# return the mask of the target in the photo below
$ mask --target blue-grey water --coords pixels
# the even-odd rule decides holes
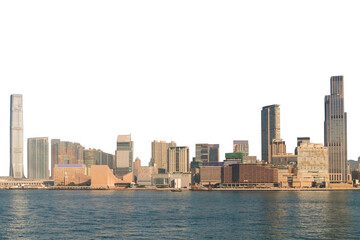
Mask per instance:
[[[360,239],[360,191],[294,192],[195,192],[185,191],[178,193],[163,191],[65,191],[31,190],[26,191],[16,190],[1,190],[0,195],[0,239],[142,239]]]

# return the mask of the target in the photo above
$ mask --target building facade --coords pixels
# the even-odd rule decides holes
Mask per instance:
[[[236,153],[241,152],[245,155],[243,156],[248,156],[249,154],[249,145],[247,140],[234,140],[233,143],[233,152]]]
[[[153,166],[155,166],[159,168],[162,168],[166,170],[168,167],[168,158],[167,160],[168,154],[168,148],[171,147],[176,147],[176,143],[173,141],[172,141],[169,143],[168,143],[164,141],[159,141],[161,142],[154,140],[151,145],[152,152],[152,156],[150,161],[150,165]]]
[[[296,170],[298,179],[301,183],[301,186],[311,187],[316,184],[327,186],[329,182],[329,167],[328,148],[323,146],[322,144],[317,144],[309,143],[305,142],[300,144],[300,146],[296,148],[297,156],[297,166]]]
[[[78,143],[69,142],[65,141],[61,141],[60,139],[52,139],[51,142],[51,171],[52,177],[53,177],[55,165],[58,164],[83,164],[84,147]]]
[[[196,154],[195,161],[205,163],[212,163],[219,162],[219,144],[196,144]]]
[[[23,102],[22,95],[18,94],[12,94],[10,101],[10,167],[9,176],[19,179],[24,178],[23,155]]]
[[[116,176],[121,176],[128,173],[133,171],[132,167],[133,161],[133,143],[131,140],[131,135],[119,135],[117,139],[117,148],[115,156],[116,160],[116,164],[115,173]]]
[[[326,96],[325,97],[325,110],[324,133],[324,145],[328,147],[329,155],[329,167],[330,181],[335,183],[336,182],[347,182],[348,178],[347,165],[347,114],[344,109],[344,87],[343,76],[334,76],[330,78],[331,90],[331,94]]]
[[[27,155],[27,177],[30,179],[49,179],[49,144],[48,139],[47,137],[44,137],[40,138],[30,138],[28,139],[27,148],[28,146]]]
[[[167,171],[170,173],[179,172],[186,173],[184,172],[189,172],[189,148],[185,146],[181,147],[170,147],[168,150],[168,167]]]
[[[107,153],[103,152],[102,150],[96,149],[87,149],[85,150],[84,151],[84,164],[85,164],[87,168],[91,168],[92,165],[105,165],[109,166],[110,169],[115,169],[115,159],[114,155]]]
[[[262,147],[262,159],[266,162],[271,162],[272,150],[272,143],[274,139],[280,139],[280,110],[279,105],[270,105],[262,108],[261,115],[261,131],[262,137],[261,135],[262,143],[261,141]]]

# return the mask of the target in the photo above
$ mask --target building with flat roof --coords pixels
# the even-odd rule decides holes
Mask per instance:
[[[23,154],[23,102],[22,95],[18,94],[12,94],[10,100],[10,167],[9,176],[19,179],[24,178]]]
[[[151,154],[152,154],[151,158],[150,163],[151,166],[155,166],[159,168],[162,168],[166,170],[168,169],[168,151],[169,147],[176,147],[176,143],[173,141],[169,142],[169,143],[165,141],[158,141],[154,140],[151,144],[151,148],[152,150]]]
[[[27,155],[27,170],[28,174],[27,175],[28,179],[49,179],[49,145],[48,138],[46,137],[43,137],[39,138],[28,138],[27,148],[28,146]]]
[[[201,166],[200,169],[200,184],[203,185],[211,185],[220,184],[221,182],[221,166]]]
[[[121,176],[128,173],[133,171],[132,167],[133,161],[133,141],[131,141],[131,135],[119,135],[117,139],[117,148],[115,156],[116,160],[116,164],[115,173],[116,176]]]
[[[190,171],[189,164],[189,148],[186,146],[181,146],[177,147],[169,147],[168,152],[168,167],[167,171],[170,173],[179,172],[184,172],[182,173],[188,172]]]
[[[323,144],[316,144],[304,142],[300,144],[297,148],[297,164],[296,169],[298,181],[300,181],[302,187],[306,186],[307,187],[311,187],[315,184],[327,186],[329,182],[329,161],[328,148],[323,146]]]
[[[262,108],[261,115],[261,136],[262,140],[261,144],[262,150],[262,160],[269,163],[271,162],[272,150],[272,143],[274,139],[280,139],[280,110],[279,105],[270,105]]]
[[[347,170],[347,114],[344,108],[344,85],[343,76],[332,76],[330,80],[330,87],[331,85],[330,95],[325,96],[325,110],[324,133],[324,145],[328,147],[329,155],[329,167],[330,181],[334,183],[347,182],[348,180],[348,175],[350,175]]]

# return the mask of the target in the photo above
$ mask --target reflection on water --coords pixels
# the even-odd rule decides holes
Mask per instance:
[[[0,239],[22,238],[29,239],[97,239],[101,238],[124,239],[222,239],[354,239],[360,236],[360,192],[356,191],[345,192],[188,192],[175,193],[160,191],[40,191],[5,191],[0,191]]]

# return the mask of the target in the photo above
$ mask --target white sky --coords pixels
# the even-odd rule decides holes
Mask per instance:
[[[151,140],[175,140],[178,145],[189,146],[191,159],[195,154],[195,143],[220,143],[220,155],[223,160],[225,152],[232,152],[232,140],[249,140],[251,155],[261,156],[261,108],[266,105],[280,104],[281,114],[281,136],[286,142],[288,152],[293,153],[298,136],[311,137],[313,143],[323,143],[324,97],[330,93],[330,76],[335,75],[344,75],[345,87],[345,108],[348,113],[348,159],[357,159],[360,154],[358,137],[360,130],[359,95],[360,63],[360,1],[354,1],[169,1],[47,1],[0,1],[0,163],[0,176],[7,176],[9,172],[9,142],[10,94],[17,93],[23,94],[24,108],[24,162],[26,167],[26,142],[29,137],[46,137],[78,142],[87,148],[97,148],[114,155],[117,135],[132,133],[135,149],[134,157],[138,156],[142,161],[142,165],[147,165],[151,156]]]

